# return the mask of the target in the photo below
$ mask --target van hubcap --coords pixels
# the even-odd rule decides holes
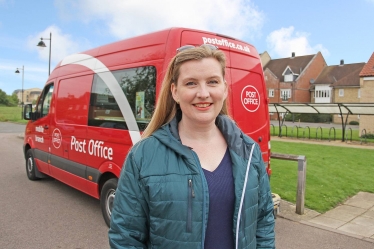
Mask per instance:
[[[28,158],[27,169],[29,173],[31,173],[33,169],[33,162],[31,157]]]
[[[112,189],[108,192],[107,199],[107,201],[106,210],[109,216],[111,216],[111,213],[113,205],[115,195],[115,191],[116,190]]]

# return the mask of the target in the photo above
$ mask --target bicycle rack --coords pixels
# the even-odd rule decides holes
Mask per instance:
[[[284,124],[280,127],[286,126],[284,127],[286,127],[286,138],[288,133],[287,129],[287,125]],[[280,132],[279,136],[282,137],[283,130],[281,127],[281,132]]]
[[[303,138],[305,138],[305,129],[308,128],[308,136],[309,134],[308,138],[310,139],[310,127],[308,126],[306,126],[303,131]]]
[[[275,126],[272,124],[270,124],[272,132],[272,133],[270,134],[274,136],[275,134]]]
[[[352,142],[352,129],[350,127],[348,128],[350,131],[350,142]],[[345,139],[347,143],[347,132],[346,134],[346,138]]]
[[[291,135],[293,138],[293,131],[296,126],[297,134],[296,138],[299,138],[298,134],[299,136],[298,128],[300,128],[296,125],[294,125],[291,131]]]
[[[318,128],[317,126],[316,133],[316,139],[319,139],[317,138],[318,136],[318,130],[319,128],[321,132],[320,137],[321,141],[322,139],[322,128],[320,125]]]
[[[336,132],[334,127],[331,127],[329,131],[329,143],[331,140],[331,135],[330,137],[331,132],[332,128],[334,132],[334,142],[336,139]]]
[[[365,141],[365,145],[367,143],[366,138],[367,137],[366,134],[366,129],[363,129],[361,132],[360,144],[362,144],[362,139],[363,131],[365,134],[364,139]]]

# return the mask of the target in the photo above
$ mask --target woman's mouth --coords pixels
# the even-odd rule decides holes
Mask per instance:
[[[199,108],[205,108],[210,106],[212,104],[210,103],[197,103],[199,104],[195,104],[193,105]]]

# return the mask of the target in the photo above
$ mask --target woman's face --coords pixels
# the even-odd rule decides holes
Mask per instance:
[[[217,60],[213,58],[205,58],[201,60],[192,60],[184,63],[180,66],[179,73],[179,77],[177,80],[177,84],[172,83],[171,89],[174,100],[179,103],[182,113],[182,121],[192,125],[202,125],[214,123],[216,118],[220,112],[227,95],[227,86],[223,78],[221,66]]]

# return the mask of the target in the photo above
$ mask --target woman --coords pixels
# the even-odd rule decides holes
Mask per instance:
[[[170,63],[163,83],[158,103],[151,121],[142,136],[142,140],[134,146],[127,157],[119,181],[113,208],[109,239],[112,248],[161,248],[165,249],[178,248],[226,248],[275,248],[273,206],[268,179],[259,146],[241,131],[229,117],[226,104],[228,89],[225,79],[225,57],[223,52],[212,46],[204,45],[196,48],[188,45],[179,49],[177,54]]]

